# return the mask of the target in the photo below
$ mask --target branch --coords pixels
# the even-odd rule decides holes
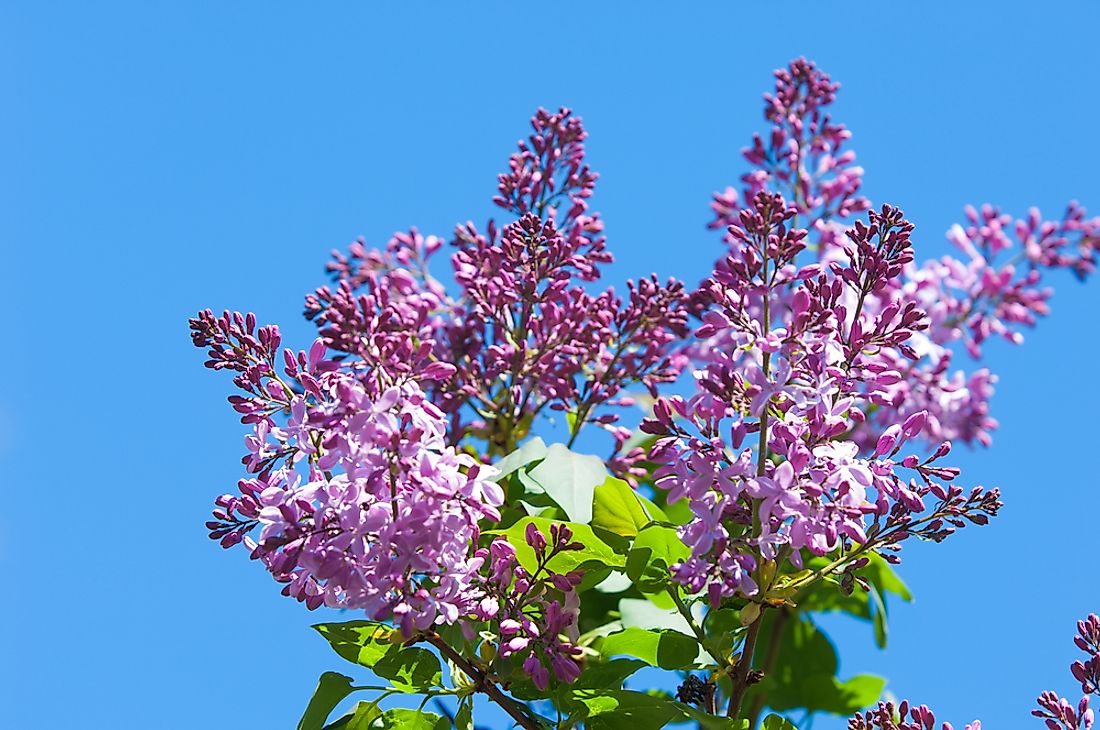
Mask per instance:
[[[489,698],[500,706],[515,720],[517,725],[528,730],[541,730],[540,726],[523,712],[515,702],[499,688],[489,674],[469,661],[456,651],[437,634],[425,636],[426,641],[435,647],[445,656],[474,680],[478,690],[486,694]]]

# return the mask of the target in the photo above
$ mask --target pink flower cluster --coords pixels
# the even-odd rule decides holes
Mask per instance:
[[[790,226],[798,211],[777,194],[756,193],[753,207],[741,211],[730,229],[731,254],[704,287],[708,304],[696,336],[718,343],[696,376],[699,393],[688,400],[676,397],[660,401],[642,429],[659,437],[650,458],[662,465],[655,474],[657,485],[670,490],[669,499],[689,498],[696,518],[682,529],[682,538],[692,549],[692,558],[675,567],[676,578],[694,591],[706,589],[715,605],[724,597],[756,594],[757,557],[771,561],[782,553],[801,568],[804,553],[819,556],[873,540],[891,549],[911,535],[940,540],[967,520],[982,523],[1000,507],[997,490],[970,492],[940,481],[953,479],[959,471],[938,463],[951,449],[946,442],[927,459],[898,453],[924,429],[928,413],[918,412],[874,432],[867,427],[867,414],[886,404],[890,390],[901,378],[893,359],[880,356],[887,349],[903,359],[916,359],[907,342],[927,326],[924,313],[907,299],[891,297],[893,283],[912,259],[909,223],[889,205],[848,229],[843,259],[798,268],[793,261],[803,248],[807,232]],[[757,435],[756,449],[743,447],[750,433]],[[852,434],[866,428],[862,440]]]
[[[884,389],[871,420],[883,429],[917,412],[927,412],[923,436],[932,446],[947,439],[988,445],[997,426],[988,406],[997,378],[985,367],[966,372],[953,367],[953,343],[961,343],[972,358],[980,359],[983,343],[994,334],[1016,344],[1022,342],[1021,329],[1047,314],[1051,290],[1041,284],[1044,271],[1066,269],[1082,279],[1095,270],[1100,240],[1100,218],[1089,218],[1084,208],[1072,202],[1059,220],[1044,220],[1034,207],[1025,219],[1015,219],[990,206],[966,209],[967,226],[954,226],[947,235],[964,258],[946,256],[919,266],[909,261],[887,285],[892,289],[878,298],[883,301],[901,297],[919,306],[926,315],[926,327],[909,341],[911,359],[891,349],[882,354],[888,368],[902,375],[890,389]],[[839,85],[803,58],[776,72],[776,92],[765,95],[764,118],[773,126],[767,140],[758,135],[742,153],[750,165],[741,197],[732,187],[714,196],[712,228],[737,227],[741,199],[750,203],[759,191],[782,193],[796,214],[797,223],[806,229],[818,261],[827,264],[843,257],[845,238],[842,220],[871,207],[859,193],[863,169],[853,165],[855,153],[839,150],[852,135],[844,126],[833,122],[825,110],[835,99]],[[711,351],[714,343],[691,349],[695,355]],[[736,251],[737,240],[728,232],[725,240]],[[872,445],[858,433],[853,436],[866,448]]]
[[[272,365],[279,338],[271,327],[251,336],[252,316],[226,315],[219,319],[205,311],[193,322],[196,344],[210,348],[213,363],[239,371],[238,380],[250,387],[251,399],[236,398],[235,405],[252,425],[246,462],[254,477],[240,481],[237,494],[220,497],[209,528],[226,548],[242,541],[284,587],[284,592],[314,608],[321,605],[361,609],[374,619],[394,619],[409,634],[437,623],[451,623],[474,612],[483,596],[477,585],[484,556],[472,555],[481,519],[498,520],[504,494],[491,478],[495,472],[445,443],[445,415],[427,400],[415,380],[394,381],[378,370],[369,378],[357,378],[324,359],[325,348],[319,341],[308,354],[285,351],[281,375]],[[281,426],[274,417],[281,412],[289,414]]]
[[[576,627],[578,574],[558,575],[544,566],[558,553],[576,548],[567,529],[553,528],[549,547],[537,529],[526,536],[541,569],[530,574],[516,562],[514,548],[501,538],[479,549],[482,526],[498,521],[505,494],[492,478],[496,472],[471,456],[478,441],[484,462],[512,451],[544,410],[567,413],[570,442],[587,423],[610,429],[617,451],[630,435],[604,407],[630,405],[622,390],[639,385],[655,395],[658,385],[673,380],[686,360],[675,352],[688,328],[683,284],[648,278],[629,282],[625,293],[587,291],[610,259],[599,219],[586,207],[597,177],[584,162],[584,128],[565,108],[557,113],[537,112],[531,132],[500,177],[495,202],[515,217],[500,228],[491,220],[482,233],[471,223],[456,228],[450,265],[457,290],[451,294],[429,270],[444,241],[412,230],[394,236],[383,251],[370,250],[359,240],[328,264],[335,281],[306,297],[305,315],[317,324],[320,338],[308,353],[283,351],[277,327],[257,327],[253,314],[200,312],[191,322],[193,343],[208,350],[207,367],[232,370],[241,393],[229,399],[251,429],[243,462],[250,473],[234,494],[220,497],[208,527],[225,548],[244,543],[291,595],[313,608],[323,605],[360,609],[376,620],[395,620],[407,635],[462,620],[497,623],[501,657],[519,657],[538,688],[546,688],[550,674],[569,682],[579,673]],[[644,449],[616,455],[613,465],[626,476],[639,476]]]
[[[618,448],[628,436],[614,426],[619,416],[600,407],[630,404],[618,397],[625,388],[639,384],[655,394],[657,386],[675,379],[685,361],[673,351],[687,331],[684,286],[673,279],[662,284],[655,277],[629,282],[625,298],[611,289],[592,295],[582,284],[598,280],[601,266],[613,260],[606,248],[602,221],[587,208],[597,176],[584,164],[584,130],[579,119],[565,108],[554,114],[541,109],[531,121],[533,132],[509,161],[509,171],[500,176],[495,203],[517,217],[502,227],[491,220],[483,232],[471,222],[456,228],[451,266],[458,290],[452,298],[429,272],[429,262],[443,242],[413,231],[393,238],[384,253],[369,251],[358,241],[346,256],[338,252],[329,268],[337,281],[307,297],[306,314],[317,322],[326,346],[363,359],[369,366],[414,375],[435,363],[450,363],[455,370],[425,388],[431,399],[449,416],[448,439],[453,444],[468,436],[482,440],[488,453],[508,453],[538,415],[554,410],[570,414],[570,440],[589,422],[612,430]],[[638,453],[618,465],[627,474],[645,454]]]
[[[577,590],[583,576],[581,570],[563,574],[548,569],[548,563],[561,553],[584,548],[582,544],[572,541],[572,531],[565,525],[551,525],[549,539],[533,524],[527,524],[524,541],[535,553],[537,566],[533,574],[519,565],[515,548],[506,539],[498,538],[489,547],[489,574],[485,582],[485,590],[489,597],[483,604],[481,614],[484,619],[496,618],[500,633],[498,654],[505,658],[514,656],[523,658],[522,668],[539,690],[549,688],[551,671],[559,681],[571,683],[581,674],[579,661],[582,651],[575,643],[579,638],[578,623],[580,600]]]
[[[936,719],[934,713],[925,705],[913,706],[907,701],[902,701],[896,708],[892,702],[880,702],[875,708],[849,719],[848,730],[936,730]],[[965,726],[964,730],[981,730],[981,722],[976,720]],[[951,723],[943,722],[939,730],[953,730]]]
[[[1090,695],[1100,696],[1100,616],[1092,614],[1077,623],[1078,635],[1074,637],[1074,643],[1086,655],[1086,659],[1073,662],[1070,668],[1072,676],[1081,684],[1082,697],[1075,705],[1051,691],[1044,691],[1037,700],[1038,708],[1031,713],[1044,720],[1048,730],[1091,730],[1095,720],[1095,711],[1089,707]]]

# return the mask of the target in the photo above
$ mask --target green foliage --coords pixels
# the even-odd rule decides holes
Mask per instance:
[[[321,676],[317,687],[304,713],[297,726],[297,730],[322,730],[329,716],[338,704],[354,691],[351,678],[334,672],[325,672]]]
[[[380,721],[371,725],[371,730],[450,730],[451,724],[448,719],[434,713],[402,708],[393,708],[381,714]]]
[[[573,685],[573,689],[622,689],[623,684],[627,678],[639,670],[653,663],[637,659],[618,658],[607,661],[589,664]],[[605,656],[612,653],[604,651]]]
[[[625,481],[610,476],[599,486],[595,488],[591,523],[594,528],[598,528],[627,537],[636,536],[651,520],[638,494]]]
[[[539,568],[534,550],[526,543],[524,536],[527,525],[533,523],[545,535],[549,536],[551,525],[555,523],[567,525],[573,532],[573,540],[584,545],[584,550],[562,552],[548,561],[547,567],[554,572],[565,573],[583,566],[588,567],[621,568],[625,567],[624,551],[621,544],[618,551],[606,541],[617,542],[615,534],[602,532],[598,534],[588,525],[570,522],[563,522],[537,517],[525,517],[504,531],[494,531],[489,534],[503,534],[516,549],[517,559],[522,566],[529,571],[533,572]]]
[[[699,646],[695,639],[677,631],[669,629],[655,630],[630,627],[618,632],[610,634],[601,640],[600,649],[605,656],[625,655],[637,658],[652,666],[670,670],[686,669],[694,665],[699,652]]]
[[[313,627],[324,637],[341,657],[370,669],[380,677],[391,681],[393,690],[414,693],[442,685],[442,669],[438,658],[429,650],[419,647],[404,647],[399,643],[393,643],[400,638],[394,629],[378,622],[364,621],[352,621],[341,623],[318,624]]]
[[[827,611],[839,611],[872,623],[877,647],[885,648],[888,637],[888,612],[885,598],[892,594],[905,601],[912,601],[912,595],[908,588],[897,575],[890,564],[877,554],[871,553],[869,564],[857,572],[870,584],[870,591],[864,591],[858,586],[848,595],[839,588],[835,579],[824,580],[813,587],[800,601],[800,607],[804,612]],[[824,558],[815,558],[806,564],[811,568],[818,568],[829,562]]]
[[[534,437],[528,441],[521,447],[499,460],[493,465],[501,472],[495,479],[500,481],[506,478],[514,472],[532,463],[545,458],[548,452],[548,448],[540,437]]]
[[[801,707],[812,712],[825,712],[842,715],[856,712],[877,701],[885,684],[884,678],[871,675],[859,675],[845,681],[837,679],[838,661],[834,645],[806,616],[793,613],[783,616],[777,611],[769,611],[765,616],[758,643],[765,655],[774,654],[775,663],[762,682],[750,688],[747,696],[751,699],[762,694],[768,707],[781,712]]]
[[[662,591],[670,582],[669,567],[690,557],[691,551],[680,539],[675,529],[658,525],[651,525],[639,531],[627,556],[626,573],[641,591],[651,593]]]
[[[325,726],[323,730],[371,730],[373,723],[383,714],[376,702],[359,702],[354,710],[333,723]]]
[[[670,724],[696,721],[703,730],[745,730],[747,722],[709,715],[690,706],[670,700],[667,696],[623,690],[590,690],[576,689],[571,694],[572,702],[579,706],[585,719],[584,727],[588,730],[658,730]]]
[[[547,495],[559,506],[570,521],[589,524],[593,516],[593,495],[597,486],[603,484],[609,476],[602,460],[595,456],[576,454],[561,444],[551,444],[542,462],[526,471],[526,475],[542,488]]]
[[[791,722],[781,716],[774,714],[769,714],[763,721],[761,726],[762,730],[799,730]]]

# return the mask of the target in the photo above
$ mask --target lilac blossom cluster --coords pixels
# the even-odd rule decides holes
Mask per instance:
[[[1032,711],[1033,715],[1044,720],[1048,730],[1091,730],[1095,720],[1095,711],[1089,707],[1090,695],[1100,697],[1100,616],[1091,613],[1087,618],[1079,621],[1077,625],[1078,633],[1074,638],[1075,645],[1086,655],[1086,659],[1074,661],[1070,667],[1071,674],[1081,685],[1082,697],[1075,705],[1051,691],[1045,691],[1037,699],[1038,709]]]
[[[508,171],[500,175],[495,203],[516,218],[502,226],[491,220],[482,232],[472,222],[456,227],[450,264],[457,290],[453,298],[429,272],[429,264],[443,242],[413,231],[393,238],[384,253],[370,251],[357,241],[346,255],[338,252],[329,268],[336,281],[307,297],[306,315],[318,323],[326,346],[394,372],[416,373],[439,362],[455,366],[447,376],[434,378],[426,393],[448,416],[448,441],[455,444],[468,437],[483,441],[485,454],[496,457],[514,449],[538,416],[553,411],[569,414],[569,441],[589,422],[610,430],[618,448],[630,435],[616,424],[619,415],[601,407],[629,405],[634,401],[619,394],[637,384],[655,394],[658,386],[676,379],[685,361],[675,350],[688,329],[684,287],[680,282],[652,277],[628,282],[625,297],[611,288],[592,294],[584,285],[599,280],[601,266],[611,262],[600,217],[587,209],[597,177],[584,162],[585,130],[568,108],[555,113],[540,110],[531,121],[532,133],[510,160]],[[619,473],[637,475],[636,463],[645,455],[614,462]]]
[[[612,466],[629,479],[643,475],[644,449],[618,453],[631,434],[605,406],[631,405],[623,390],[637,385],[656,395],[658,386],[676,378],[686,359],[675,351],[688,329],[684,285],[651,277],[629,282],[624,296],[610,288],[593,294],[587,288],[610,260],[598,215],[587,211],[596,176],[583,161],[585,132],[579,119],[565,109],[553,113],[540,110],[500,180],[494,202],[515,217],[502,226],[490,220],[483,234],[471,222],[456,228],[450,265],[457,290],[453,295],[429,270],[444,241],[413,230],[395,235],[381,252],[359,241],[335,255],[327,268],[335,280],[306,297],[305,314],[318,326],[319,338],[308,353],[282,350],[277,326],[257,327],[253,314],[201,312],[191,323],[194,345],[208,349],[208,368],[233,370],[240,393],[229,400],[251,429],[243,462],[250,474],[233,494],[220,497],[208,527],[225,548],[244,543],[291,595],[312,608],[324,605],[364,610],[371,619],[396,621],[408,637],[439,624],[497,622],[500,657],[519,657],[539,688],[547,687],[550,670],[562,682],[577,677],[576,619],[578,574],[526,573],[503,538],[479,548],[483,527],[499,520],[504,494],[487,462],[512,451],[543,412],[565,412],[570,444],[587,423],[608,429],[616,445]],[[541,563],[573,546],[567,529],[554,528],[549,549],[537,531],[527,536]]]
[[[891,551],[912,535],[938,541],[968,521],[983,523],[1000,508],[997,490],[967,492],[949,483],[959,471],[939,462],[951,449],[946,441],[928,459],[901,450],[923,431],[928,415],[922,410],[875,432],[873,448],[865,451],[851,433],[867,423],[867,414],[885,403],[888,391],[903,376],[879,353],[889,349],[915,359],[908,342],[927,325],[925,314],[904,297],[886,299],[891,284],[912,259],[910,226],[899,210],[886,206],[849,228],[843,259],[799,268],[794,261],[805,245],[807,232],[790,225],[798,212],[779,195],[759,192],[730,228],[731,254],[704,286],[708,304],[696,337],[725,342],[695,374],[699,393],[688,399],[674,397],[660,401],[642,429],[658,437],[650,457],[662,465],[654,475],[657,486],[669,489],[669,500],[689,499],[696,518],[682,529],[681,537],[692,550],[691,558],[673,568],[677,579],[693,591],[707,590],[713,604],[733,595],[754,596],[759,590],[759,562],[788,559],[800,569],[806,556],[823,556],[837,550],[860,552],[878,544]],[[749,435],[756,435],[756,447],[745,445]]]
[[[1047,314],[1051,290],[1042,284],[1044,271],[1069,270],[1082,279],[1095,270],[1100,240],[1100,217],[1089,218],[1085,209],[1073,201],[1059,219],[1045,220],[1034,207],[1025,218],[1016,220],[991,206],[966,208],[967,225],[952,227],[947,236],[963,258],[948,256],[919,265],[910,261],[886,284],[890,290],[866,303],[871,306],[900,297],[917,304],[925,314],[927,326],[912,337],[908,354],[887,347],[882,354],[884,364],[901,375],[891,388],[884,389],[869,420],[882,430],[919,411],[928,412],[922,437],[933,446],[947,439],[989,445],[997,424],[988,407],[997,378],[984,366],[969,372],[954,367],[954,344],[959,343],[975,361],[981,357],[983,343],[995,335],[1017,345],[1024,339],[1021,330]],[[714,195],[712,228],[736,228],[742,200],[749,204],[760,191],[782,193],[796,214],[795,220],[808,231],[808,247],[818,263],[828,264],[844,257],[845,239],[843,221],[871,207],[860,191],[863,169],[854,165],[854,153],[840,148],[852,137],[849,130],[831,120],[825,109],[834,102],[839,86],[811,62],[798,59],[776,73],[776,92],[765,95],[764,118],[773,126],[766,140],[758,134],[742,154],[749,165],[740,195],[732,187]],[[872,434],[855,433],[855,439],[865,448],[873,446]],[[716,341],[690,350],[695,356],[713,351]],[[728,231],[725,240],[735,254],[738,242]]]
[[[525,728],[537,725],[495,686],[520,670],[539,691],[576,680],[584,668],[580,624],[582,570],[554,571],[566,554],[587,549],[567,523],[551,521],[546,534],[529,522],[520,542],[508,528],[532,510],[523,500],[509,500],[492,462],[512,452],[538,427],[558,428],[570,447],[586,426],[604,429],[614,445],[606,466],[636,487],[646,482],[690,508],[691,519],[676,532],[691,554],[669,567],[686,600],[736,607],[746,628],[739,653],[711,652],[731,681],[728,715],[737,718],[753,672],[753,651],[764,611],[793,602],[811,584],[832,576],[848,592],[875,553],[896,564],[901,544],[910,537],[939,542],[967,524],[985,524],[1001,507],[998,490],[957,486],[959,471],[947,461],[953,442],[988,444],[996,424],[988,409],[996,378],[984,367],[967,374],[951,367],[957,347],[976,360],[991,336],[1014,342],[1048,310],[1042,273],[1063,268],[1083,277],[1095,270],[1100,224],[1075,203],[1059,221],[1044,221],[1036,211],[1018,222],[992,208],[967,209],[969,224],[948,234],[964,256],[916,264],[912,223],[894,206],[873,207],[861,193],[862,171],[846,146],[852,134],[828,115],[839,85],[803,58],[776,73],[776,89],[764,99],[769,131],[745,149],[744,189],[715,195],[713,227],[725,229],[725,253],[696,290],[652,276],[629,281],[624,292],[598,286],[602,268],[612,262],[600,217],[588,208],[598,176],[585,164],[585,129],[571,110],[538,111],[498,182],[494,201],[508,220],[459,224],[450,243],[449,284],[432,274],[446,241],[413,229],[396,235],[379,251],[358,240],[327,265],[332,281],[306,297],[305,312],[320,336],[308,351],[284,350],[277,326],[258,326],[254,314],[200,312],[191,322],[193,344],[208,351],[207,367],[234,372],[233,406],[249,429],[237,492],[219,497],[208,529],[225,548],[243,544],[291,596],[308,605],[350,608],[399,626],[405,639],[432,643]],[[885,703],[849,722],[851,730],[936,730],[929,708]],[[1071,667],[1086,695],[1098,692],[1100,619],[1092,615],[1079,626],[1078,644],[1090,657]],[[1091,728],[1093,711],[1044,692],[1036,712],[1052,730]],[[644,443],[620,419],[621,408],[635,404],[637,388],[655,400],[641,427]],[[691,392],[670,396],[667,387],[692,367]],[[453,625],[465,646],[449,646],[434,628]],[[461,656],[481,641],[478,658]]]
[[[582,543],[572,541],[572,532],[566,525],[551,525],[549,539],[532,522],[525,529],[525,542],[534,551],[537,565],[533,572],[526,571],[518,562],[515,549],[506,539],[498,538],[489,547],[490,570],[485,582],[488,598],[482,610],[483,619],[497,618],[500,635],[499,655],[503,657],[523,657],[522,668],[537,688],[544,690],[549,687],[551,670],[558,680],[572,683],[581,673],[578,622],[580,599],[577,590],[583,576],[582,572],[557,573],[547,566],[560,553],[583,549]]]
[[[890,702],[880,702],[876,707],[850,719],[848,723],[848,730],[937,730],[935,714],[925,705],[913,706],[907,701],[903,701],[897,706]],[[981,722],[976,720],[964,726],[964,730],[981,730]],[[947,722],[941,724],[938,730],[953,730],[953,726]]]
[[[268,336],[251,338],[247,326],[254,318],[203,312],[193,323],[196,344],[210,349],[212,363],[239,371],[238,379],[253,386],[251,398],[233,402],[254,428],[247,440],[246,466],[253,476],[239,482],[238,494],[220,496],[209,529],[227,547],[243,542],[292,596],[312,607],[324,606],[361,609],[374,619],[395,620],[407,634],[472,614],[482,596],[476,585],[484,558],[470,553],[479,536],[479,520],[498,520],[505,495],[492,478],[495,472],[445,443],[446,420],[413,380],[387,381],[387,375],[377,371],[372,378],[356,378],[324,358],[326,348],[318,341],[308,354],[284,351],[283,368],[272,368],[278,337],[273,327],[259,330]],[[273,417],[282,411],[288,415],[281,425]]]

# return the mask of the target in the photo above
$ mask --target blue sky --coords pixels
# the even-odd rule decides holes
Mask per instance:
[[[410,224],[445,236],[457,222],[487,218],[495,177],[536,106],[572,105],[588,122],[590,161],[602,175],[594,203],[607,220],[616,281],[653,271],[697,280],[718,252],[718,237],[704,230],[709,194],[738,178],[740,148],[762,124],[760,99],[774,69],[798,54],[813,58],[843,84],[835,115],[851,127],[872,200],[900,205],[917,224],[918,258],[946,251],[943,234],[967,202],[993,202],[1017,213],[1034,204],[1054,216],[1071,197],[1100,212],[1096,35],[1100,12],[1094,3],[789,3],[749,10],[731,4],[517,3],[42,2],[0,6],[0,277],[3,396],[0,400],[0,562],[6,594],[0,604],[0,707],[6,728],[45,728],[62,721],[88,728],[291,727],[319,675],[339,661],[307,627],[316,617],[285,598],[256,565],[207,541],[202,525],[213,497],[231,488],[239,474],[242,428],[224,402],[230,383],[204,370],[187,337],[186,318],[201,307],[251,309],[304,346],[310,329],[300,318],[302,295],[322,282],[326,253],[362,233],[375,245]],[[958,725],[978,715],[991,727],[1026,727],[1032,700],[1044,688],[1075,691],[1068,670],[1074,620],[1100,607],[1096,560],[1097,314],[1100,281],[1082,286],[1058,276],[1052,314],[1020,349],[992,346],[988,359],[1001,378],[994,410],[1002,425],[990,450],[959,453],[965,482],[1002,486],[1008,507],[990,528],[968,530],[943,545],[912,545],[902,571],[918,601],[893,607],[891,646],[880,653],[864,627],[836,624],[845,672],[882,672],[893,692],[932,704]]]

